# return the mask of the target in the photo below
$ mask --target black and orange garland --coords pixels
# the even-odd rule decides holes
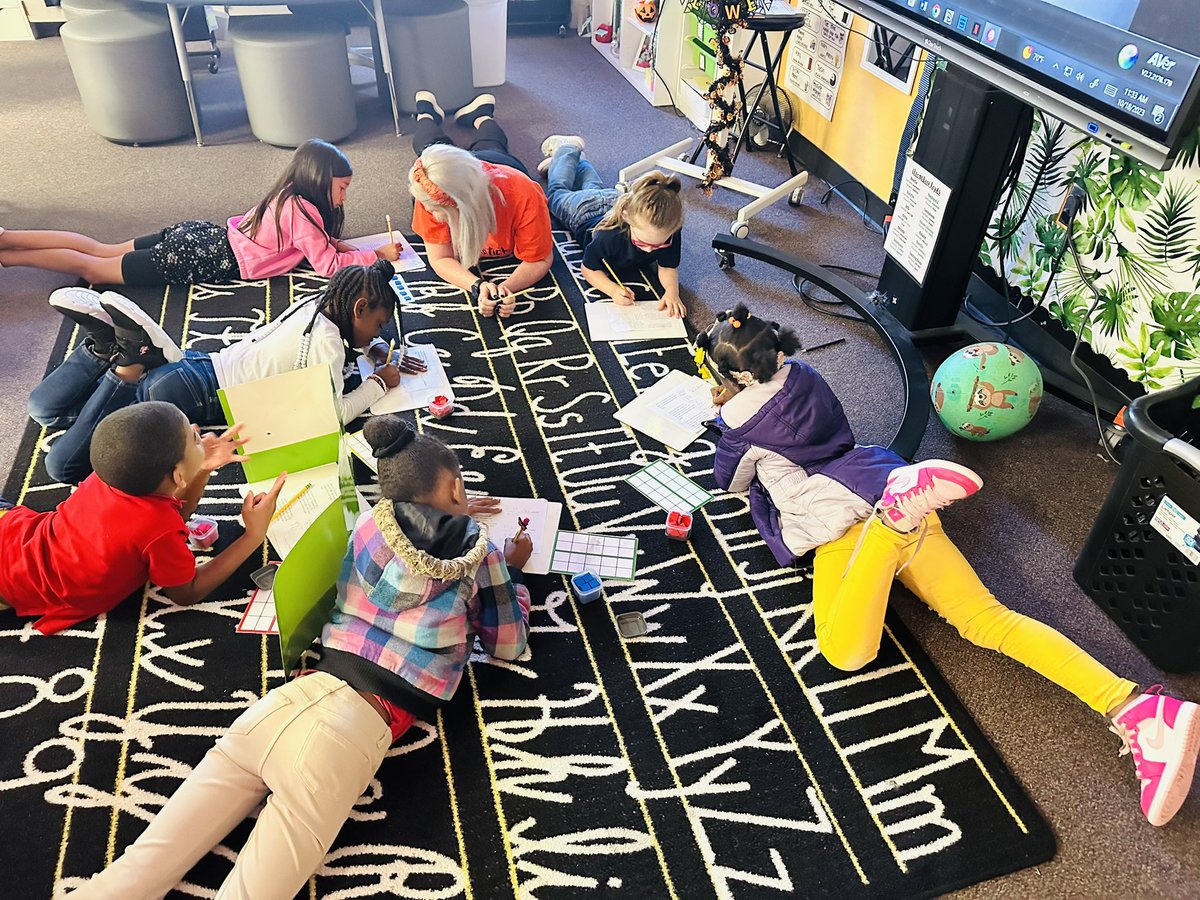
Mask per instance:
[[[734,0],[728,3],[717,0],[687,0],[684,8],[713,25],[715,37],[710,43],[716,52],[717,76],[703,95],[714,112],[701,140],[707,151],[707,170],[699,185],[706,194],[711,194],[714,184],[732,173],[734,161],[729,142],[729,131],[738,124],[742,115],[740,93],[729,90],[740,84],[744,75],[743,54],[733,54],[731,47],[732,38],[738,29],[745,26],[750,6],[768,5],[760,0]]]

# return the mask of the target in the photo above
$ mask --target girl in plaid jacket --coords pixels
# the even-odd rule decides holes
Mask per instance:
[[[470,513],[494,509],[495,501],[468,499],[455,453],[434,437],[418,436],[403,419],[389,416],[370,419],[364,433],[378,461],[382,502],[359,518],[345,558],[335,606],[315,648],[315,661],[293,681],[274,689],[237,718],[135,842],[113,864],[71,896],[83,898],[159,898],[266,798],[266,804],[217,897],[256,900],[292,898],[321,862],[353,806],[373,778],[389,747],[419,717],[431,717],[456,691],[476,637],[492,656],[512,660],[526,649],[529,597],[520,573],[533,548],[528,535],[497,548]]]

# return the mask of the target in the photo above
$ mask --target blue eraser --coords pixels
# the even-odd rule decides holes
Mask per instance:
[[[602,592],[601,583],[598,577],[593,572],[585,572],[572,576],[570,581],[573,592],[580,603],[589,603],[599,598]]]

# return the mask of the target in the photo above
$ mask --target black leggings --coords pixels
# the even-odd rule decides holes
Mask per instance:
[[[473,129],[474,139],[466,149],[479,159],[495,164],[508,166],[528,175],[526,167],[514,156],[509,152],[507,135],[494,119],[488,118],[477,129]],[[442,124],[429,117],[422,117],[417,120],[413,138],[413,147],[415,154],[419,156],[428,146],[435,144],[455,144],[444,132]]]

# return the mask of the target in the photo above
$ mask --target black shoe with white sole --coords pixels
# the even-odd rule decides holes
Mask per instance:
[[[99,294],[92,290],[80,287],[65,287],[55,290],[49,297],[50,305],[78,325],[84,333],[84,344],[98,359],[111,360],[118,352],[116,336],[111,315],[102,307]]]
[[[457,111],[455,115],[455,121],[461,125],[473,125],[474,121],[481,117],[494,117],[496,100],[494,95],[484,93],[478,96],[468,104]]]
[[[433,93],[429,91],[417,91],[415,95],[415,116],[429,115],[440,125],[446,115]]]
[[[129,365],[138,364],[151,368],[180,361],[184,356],[183,352],[158,324],[135,303],[127,298],[114,292],[105,292],[100,299],[100,303],[112,320],[120,353],[115,361],[116,365]]]

